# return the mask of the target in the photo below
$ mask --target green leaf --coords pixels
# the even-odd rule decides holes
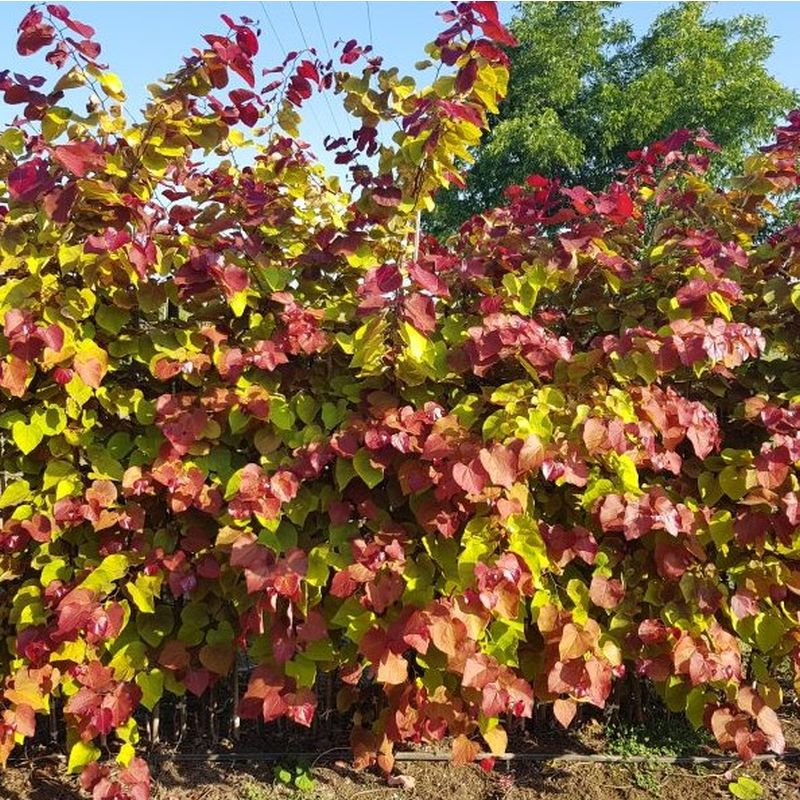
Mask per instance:
[[[156,668],[147,672],[141,672],[136,675],[135,681],[142,691],[142,704],[151,711],[163,695],[164,685],[164,677],[160,669]]]
[[[317,670],[316,663],[303,655],[298,653],[292,660],[285,663],[284,668],[287,675],[296,679],[299,686],[309,688],[313,687],[316,679]]]
[[[336,463],[334,469],[334,473],[336,485],[340,492],[344,490],[352,479],[356,476],[356,471],[352,460],[341,457],[337,457]]]
[[[331,430],[343,420],[347,414],[347,402],[341,399],[337,404],[330,402],[323,402],[321,414],[324,426],[327,430]]]
[[[30,485],[27,480],[17,480],[6,487],[0,496],[0,509],[21,504],[31,498],[31,492]]]
[[[155,598],[159,596],[163,577],[159,574],[150,576],[140,573],[134,582],[129,582],[125,585],[125,589],[130,596],[134,604],[140,611],[151,614],[155,612]]]
[[[42,120],[41,127],[44,138],[50,143],[64,132],[73,113],[67,108],[57,106],[49,109]]]
[[[746,482],[745,473],[733,466],[726,466],[719,474],[718,480],[723,492],[732,500],[739,500],[746,492]]]
[[[528,514],[514,514],[506,520],[506,525],[510,533],[508,541],[508,550],[517,554],[523,559],[533,575],[539,576],[549,563],[546,546],[535,521]]]
[[[327,544],[322,544],[311,549],[308,556],[308,565],[305,580],[311,586],[318,587],[322,587],[326,585],[328,580],[331,564],[330,559],[331,555]]]
[[[98,445],[94,445],[86,448],[86,454],[92,466],[89,477],[96,479],[107,479],[115,481],[121,481],[124,473],[124,468],[120,462],[110,453],[107,447]]]
[[[66,385],[66,390],[69,396],[81,407],[92,397],[92,389],[75,373]]]
[[[314,420],[319,409],[319,404],[309,394],[300,393],[295,397],[293,401],[297,415],[304,424],[310,425]]]
[[[369,488],[373,488],[383,481],[383,469],[373,466],[369,450],[365,448],[361,448],[355,455],[352,462],[356,473],[364,482]]]
[[[158,647],[165,637],[170,634],[174,626],[174,621],[173,614],[170,608],[163,605],[158,605],[154,614],[144,614],[140,613],[136,615],[136,629],[143,640],[152,647]]]
[[[53,580],[68,581],[72,574],[72,569],[63,558],[56,558],[47,563],[42,569],[40,576],[41,585],[46,588]]]
[[[293,781],[293,774],[290,770],[285,767],[278,767],[275,772],[275,777],[282,783],[288,785]]]
[[[352,354],[351,366],[359,369],[361,375],[374,375],[381,372],[383,365],[383,359],[386,352],[385,334],[388,322],[382,317],[374,316],[356,330],[349,342],[345,342],[341,335],[337,335],[337,340],[344,351]]]
[[[89,763],[99,760],[101,753],[100,749],[91,742],[86,742],[79,740],[74,744],[70,750],[68,762],[67,771],[71,774],[79,772]]]
[[[27,424],[21,421],[16,421],[12,427],[12,437],[14,442],[21,452],[26,455],[32,452],[42,441],[44,434],[40,427],[34,421]]]
[[[116,756],[116,762],[123,767],[127,767],[136,755],[136,748],[131,744],[126,742],[122,746]]]
[[[757,800],[763,796],[764,790],[760,783],[746,775],[742,775],[735,781],[728,784],[728,788],[731,794],[740,800]]]
[[[124,554],[112,554],[104,558],[100,563],[83,581],[79,587],[91,590],[103,595],[108,594],[116,588],[115,582],[124,576],[130,564],[131,556]]]
[[[717,477],[713,472],[705,471],[698,476],[698,486],[701,500],[708,506],[714,506],[722,496],[723,492]]]
[[[0,136],[0,146],[14,154],[18,155],[22,153],[25,145],[25,141],[23,133],[20,129],[14,128],[7,128]],[[51,109],[53,112],[55,109]]]
[[[128,681],[133,679],[137,672],[144,668],[147,663],[147,659],[145,647],[145,643],[141,641],[132,641],[120,648],[114,655],[108,665],[114,670],[116,680]]]
[[[707,298],[710,303],[721,315],[725,320],[730,321],[732,320],[732,316],[729,304],[727,302],[717,291],[711,291]]]
[[[247,307],[247,300],[248,296],[247,292],[236,292],[229,302],[231,309],[236,317],[241,317]]]
[[[771,651],[779,644],[785,633],[785,628],[781,619],[775,615],[768,613],[761,613],[755,619],[755,632],[757,644],[762,653],[766,653]]]
[[[703,726],[705,709],[707,698],[707,694],[703,687],[698,686],[693,688],[689,693],[686,700],[686,716],[695,729],[699,729]]]
[[[228,621],[224,620],[215,628],[209,629],[206,635],[206,642],[211,645],[218,644],[232,645],[236,635],[234,628]]]
[[[302,792],[311,792],[315,787],[316,783],[314,778],[307,772],[302,772],[295,777],[294,783],[295,787]]]
[[[709,532],[714,543],[718,548],[722,547],[732,540],[734,534],[732,514],[726,510],[715,512],[709,524]]]
[[[95,318],[99,326],[113,335],[117,335],[124,326],[130,320],[130,314],[125,310],[112,306],[102,304],[97,307]]]
[[[269,419],[276,427],[282,430],[289,430],[294,426],[295,420],[295,416],[285,398],[278,396],[271,396],[269,403]]]

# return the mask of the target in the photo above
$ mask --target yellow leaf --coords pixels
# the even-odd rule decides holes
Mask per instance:
[[[414,362],[419,363],[424,362],[428,347],[428,339],[418,332],[415,327],[404,321],[402,327],[402,335],[407,344],[407,352]]]
[[[113,99],[122,102],[126,99],[123,85],[119,77],[115,73],[106,72],[99,75],[99,82],[105,93]]]
[[[501,755],[505,753],[507,748],[508,738],[506,731],[501,726],[497,726],[482,733],[483,738],[493,755]]]

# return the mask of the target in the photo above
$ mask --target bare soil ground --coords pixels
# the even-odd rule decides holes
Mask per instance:
[[[385,778],[371,772],[356,773],[343,762],[310,767],[314,787],[303,790],[276,782],[272,766],[246,761],[228,765],[208,763],[177,763],[166,760],[153,763],[153,800],[383,800],[556,800],[709,800],[723,798],[735,800],[728,786],[743,773],[758,782],[763,790],[759,800],[800,800],[800,727],[795,719],[786,721],[789,758],[746,765],[715,764],[689,767],[648,763],[635,765],[571,763],[564,762],[499,764],[487,773],[477,765],[456,768],[447,763],[402,762],[398,770],[413,779],[413,788],[405,790],[387,785]],[[83,797],[74,778],[65,777],[63,757],[47,756],[15,765],[0,775],[0,800],[78,800]],[[602,727],[589,725],[560,743],[562,751],[584,752],[608,750]],[[556,742],[528,740],[524,749],[541,749],[553,753]]]

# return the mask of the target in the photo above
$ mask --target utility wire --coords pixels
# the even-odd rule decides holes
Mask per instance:
[[[294,2],[289,1],[289,5],[304,44],[308,51],[312,50],[305,35],[303,28],[295,9]],[[325,130],[312,102],[308,107],[320,131]],[[337,131],[339,130],[332,112],[329,105],[330,113]],[[329,104],[326,96],[323,94],[325,101]]]
[[[324,31],[320,15],[318,10],[318,6],[317,2],[313,2],[313,6],[321,36],[329,59],[332,61],[334,60],[329,46],[327,37]]]
[[[313,2],[313,6],[317,22],[326,52],[332,63],[334,59],[328,44],[328,38],[325,33],[319,12],[317,2]],[[322,95],[329,112],[331,118],[338,136],[343,136],[326,91]]]
[[[294,2],[290,2],[289,5],[300,33],[303,42],[307,50],[311,51],[311,47],[306,37],[305,33],[294,6]],[[326,93],[323,90],[322,95],[327,107],[338,136],[342,136],[341,131]],[[310,106],[310,110],[321,131],[323,127],[317,115],[313,105]],[[324,41],[327,49],[327,44],[319,17],[318,11],[317,18]],[[314,3],[314,8],[316,13],[316,3]]]
[[[370,42],[370,44],[374,45],[374,38],[372,25],[370,5],[369,0],[365,0],[366,9]]]
[[[288,53],[288,51],[282,42],[280,38],[276,28],[271,19],[268,11],[264,3],[260,1],[260,5],[265,15],[266,20],[272,31],[277,43],[283,52],[285,57]]]
[[[311,48],[306,37],[303,29],[297,14],[294,6],[294,2],[290,0],[289,5],[302,38],[304,44],[307,50],[311,50]]]

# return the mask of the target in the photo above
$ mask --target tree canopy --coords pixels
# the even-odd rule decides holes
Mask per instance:
[[[437,211],[429,220],[429,227],[436,232],[452,229],[472,214],[499,201],[505,186],[520,182],[531,173],[599,189],[628,161],[626,152],[682,128],[706,128],[725,155],[717,160],[717,169],[725,173],[739,167],[744,152],[763,142],[778,119],[796,103],[797,95],[771,75],[766,64],[775,43],[763,16],[741,15],[725,20],[708,18],[708,3],[676,4],[657,17],[644,37],[636,38],[630,23],[613,15],[618,3],[604,2],[521,3],[510,26],[520,45],[509,50],[512,76],[508,94],[487,135],[477,147],[467,189],[452,188],[437,199]]]

